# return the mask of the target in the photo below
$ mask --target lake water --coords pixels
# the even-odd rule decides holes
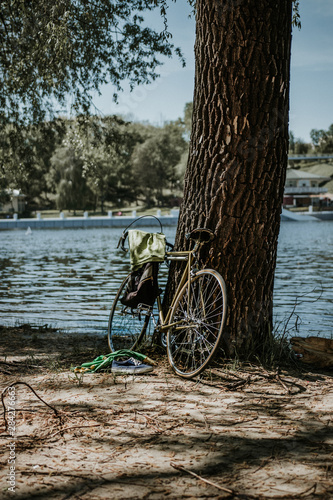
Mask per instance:
[[[61,230],[36,230],[27,235],[25,231],[4,231],[0,233],[0,325],[14,325],[28,323],[40,326],[47,324],[67,331],[86,332],[100,334],[106,334],[109,312],[113,297],[123,278],[129,271],[128,255],[115,248],[122,230],[118,229],[99,228],[95,229]],[[282,222],[279,241],[274,297],[274,310],[275,324],[282,330],[297,301],[295,312],[298,316],[298,332],[293,329],[288,334],[333,336],[333,222]],[[176,228],[165,228],[167,239],[173,242]],[[287,327],[295,327],[295,313]]]

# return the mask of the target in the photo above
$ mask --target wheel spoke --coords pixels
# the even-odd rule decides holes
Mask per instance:
[[[186,283],[178,296],[169,322],[177,325],[169,330],[167,339],[168,355],[171,365],[179,375],[190,378],[198,374],[208,365],[216,350],[222,334],[222,330],[225,319],[226,295],[225,285],[222,278],[213,270],[203,270],[190,280],[190,292]]]
[[[149,321],[150,317],[150,313],[146,311],[134,310],[128,307],[126,307],[121,303],[121,299],[125,292],[129,278],[128,276],[123,282],[114,301],[110,315],[108,329],[108,341],[111,352],[121,349],[127,349],[132,350],[144,345],[146,343],[150,342],[153,333],[152,322]]]

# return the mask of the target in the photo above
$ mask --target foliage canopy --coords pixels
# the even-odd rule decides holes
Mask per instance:
[[[37,2],[30,0],[2,0],[0,6],[0,70],[2,85],[0,96],[0,121],[30,121],[35,122],[47,118],[54,112],[56,103],[64,105],[69,95],[76,110],[87,111],[91,104],[91,95],[94,91],[98,92],[103,84],[110,83],[115,87],[114,98],[121,89],[123,80],[127,80],[131,88],[136,84],[147,83],[157,78],[157,68],[161,63],[159,56],[170,56],[175,52],[182,58],[180,50],[174,47],[171,41],[171,35],[167,30],[166,20],[167,0],[92,0],[41,0]],[[164,21],[164,30],[158,32],[146,26],[143,13],[159,8]]]

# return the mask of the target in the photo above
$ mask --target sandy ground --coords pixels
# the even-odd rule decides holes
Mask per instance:
[[[3,396],[0,425],[1,464],[0,481],[0,498],[31,499],[209,499],[238,498],[243,499],[288,498],[333,499],[332,453],[333,449],[332,417],[333,401],[333,373],[303,369],[273,373],[254,366],[232,369],[221,366],[196,381],[182,380],[174,375],[163,357],[157,356],[159,363],[152,373],[139,376],[115,376],[111,373],[74,375],[69,366],[92,360],[96,355],[108,352],[106,340],[87,336],[78,338],[45,329],[34,330],[27,326],[14,329],[0,328],[0,379]],[[21,382],[4,391],[13,382]],[[8,425],[6,430],[3,408]]]

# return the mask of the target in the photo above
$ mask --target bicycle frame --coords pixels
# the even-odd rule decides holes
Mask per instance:
[[[173,296],[171,303],[165,318],[163,313],[161,299],[159,295],[157,298],[157,303],[159,314],[159,318],[160,322],[157,328],[162,332],[166,331],[171,327],[175,326],[179,323],[169,323],[170,318],[175,301],[181,289],[182,289],[186,282],[188,283],[188,292],[190,297],[190,286],[191,272],[193,263],[196,259],[196,252],[202,243],[198,242],[197,241],[193,249],[188,251],[176,251],[166,252],[166,260],[171,261],[186,261],[187,263],[177,288]]]

